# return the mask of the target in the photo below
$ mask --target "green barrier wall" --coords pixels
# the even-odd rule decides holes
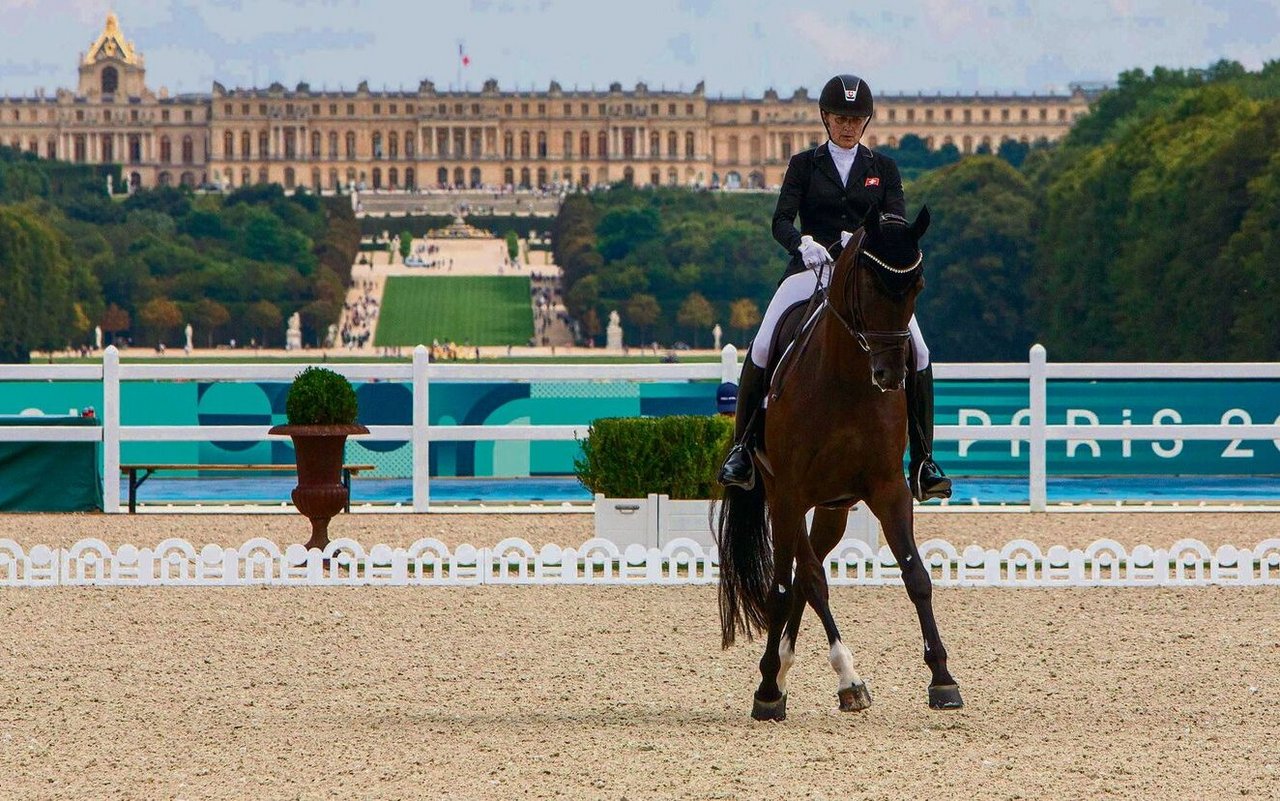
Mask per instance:
[[[100,459],[100,444],[95,442],[0,442],[0,512],[55,512],[100,510],[103,504]],[[96,426],[98,421],[69,416],[43,417],[39,418],[0,416],[0,427],[35,425],[66,427]]]
[[[432,425],[585,424],[599,417],[715,413],[715,382],[534,382],[526,383],[435,383],[429,389]],[[1053,381],[1048,388],[1049,423],[1271,423],[1280,418],[1280,381]],[[1055,442],[1048,445],[1048,473],[1059,476],[1175,474],[1202,475],[1280,474],[1280,444],[1265,442]],[[265,429],[284,420],[285,383],[125,382],[122,386],[122,422],[126,425],[260,425]],[[575,442],[480,442],[433,444],[430,469],[432,476],[517,476],[570,474],[579,448]],[[1028,395],[1025,381],[945,381],[938,384],[937,424],[1005,424],[1025,421]],[[124,443],[121,462],[224,463],[292,463],[292,447],[287,441],[252,443]],[[58,414],[91,406],[101,410],[101,385],[87,382],[0,382],[0,414],[16,414],[30,408]],[[960,475],[1026,475],[1026,445],[997,442],[939,442],[936,451],[948,472]],[[357,383],[361,422],[371,425],[411,424],[411,388],[407,383]],[[411,477],[411,446],[404,442],[378,442],[363,438],[349,442],[347,461],[377,464],[376,477]]]

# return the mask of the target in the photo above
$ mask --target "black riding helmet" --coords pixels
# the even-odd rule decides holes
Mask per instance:
[[[819,100],[819,106],[822,111],[848,117],[872,117],[874,112],[874,100],[869,86],[858,75],[842,74],[831,78],[823,87]]]
[[[853,74],[843,74],[832,77],[823,87],[819,100],[820,111],[843,116],[868,118],[867,128],[874,113],[874,99],[870,88],[864,80]],[[830,137],[829,128],[824,118],[824,128]]]

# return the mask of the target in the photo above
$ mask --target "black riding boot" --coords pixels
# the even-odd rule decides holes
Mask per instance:
[[[749,357],[744,362],[739,382],[735,418],[735,442],[717,476],[717,481],[724,487],[732,486],[748,490],[754,488],[756,477],[751,451],[754,444],[755,432],[760,428],[765,412],[761,405],[766,387],[763,380],[764,370],[756,366]]]
[[[934,394],[932,365],[920,371],[912,371],[906,383],[908,416],[909,450],[909,485],[912,494],[918,502],[934,498],[945,499],[952,496],[952,482],[932,459],[934,431]]]

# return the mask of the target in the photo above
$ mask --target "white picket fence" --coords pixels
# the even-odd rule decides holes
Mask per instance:
[[[452,550],[439,540],[424,537],[405,549],[378,545],[367,550],[353,539],[334,540],[323,552],[293,544],[283,550],[269,539],[255,538],[236,548],[208,544],[201,548],[174,537],[147,549],[125,544],[114,550],[100,539],[85,539],[66,549],[38,545],[27,550],[12,540],[0,540],[0,587],[103,586],[139,587],[162,586],[456,586],[553,584],[560,585],[674,585],[711,584],[718,580],[717,552],[688,539],[676,539],[661,548],[632,544],[624,549],[598,537],[573,548],[548,544],[538,549],[521,538],[506,539],[489,549],[463,545]],[[1013,540],[998,550],[970,546],[961,551],[944,540],[928,540],[918,547],[936,585],[946,587],[1055,587],[1280,586],[1280,538],[1270,538],[1249,549],[1225,545],[1213,550],[1195,538],[1180,540],[1167,549],[1140,545],[1130,550],[1113,540],[1100,539],[1083,550],[1054,546],[1045,551],[1029,540]],[[843,540],[826,561],[827,578],[833,586],[899,585],[901,574],[887,546],[874,550],[859,539]]]

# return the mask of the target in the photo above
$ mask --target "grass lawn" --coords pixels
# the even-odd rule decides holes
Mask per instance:
[[[427,276],[423,277],[393,276],[388,278],[379,315],[374,344],[378,346],[411,346],[439,341],[470,345],[526,345],[534,333],[529,278],[518,276]]]

